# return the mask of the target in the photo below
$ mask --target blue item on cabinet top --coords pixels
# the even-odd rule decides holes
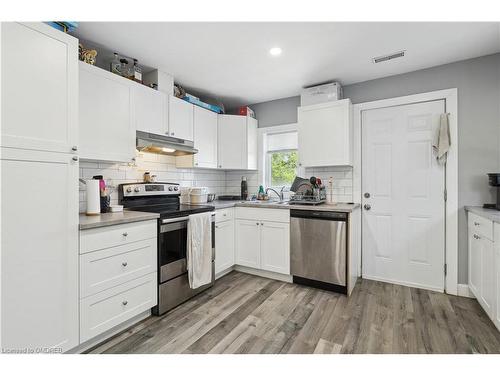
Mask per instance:
[[[184,96],[182,99],[192,104],[196,105],[214,112],[219,114],[223,112],[222,108],[216,105],[209,104],[201,101],[197,98],[193,96],[189,95],[190,96]]]
[[[64,32],[71,32],[75,30],[78,26],[78,22],[66,21],[50,21],[52,22],[47,22],[45,23],[54,28]]]

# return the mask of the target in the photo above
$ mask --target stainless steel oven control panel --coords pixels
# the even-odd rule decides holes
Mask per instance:
[[[125,184],[121,185],[122,192],[124,197],[138,196],[165,195],[180,195],[180,188],[178,184],[170,183],[132,183],[130,184]]]

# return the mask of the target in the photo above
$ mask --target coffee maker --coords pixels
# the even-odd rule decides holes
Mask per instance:
[[[483,205],[483,208],[495,209],[500,211],[500,173],[488,173],[489,181],[489,185],[497,188],[497,196],[496,203],[487,203]]]

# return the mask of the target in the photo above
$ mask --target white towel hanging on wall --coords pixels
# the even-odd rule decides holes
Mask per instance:
[[[450,138],[449,119],[449,113],[444,113],[440,115],[440,121],[436,137],[433,148],[436,153],[436,158],[439,164],[444,165],[446,164],[447,157],[451,144]]]

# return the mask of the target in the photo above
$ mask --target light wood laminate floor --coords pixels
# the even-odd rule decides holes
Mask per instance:
[[[500,353],[500,334],[475,300],[418,289],[367,280],[359,280],[351,297],[339,294],[236,272],[232,272],[216,282],[215,286],[161,317],[150,317],[103,344],[93,349],[89,353]]]

